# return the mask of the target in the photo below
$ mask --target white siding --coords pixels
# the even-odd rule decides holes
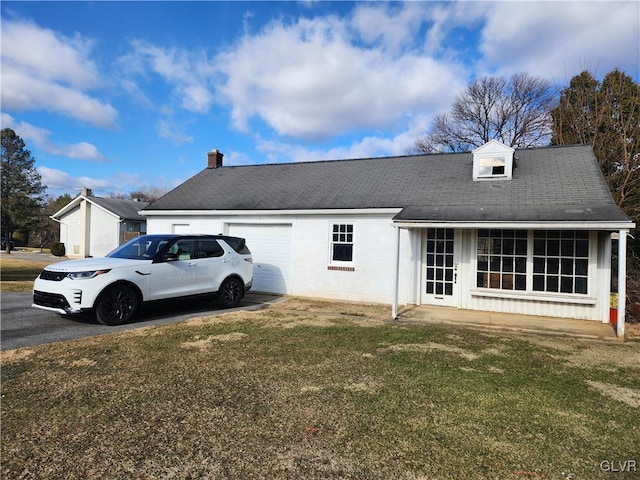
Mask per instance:
[[[80,219],[80,208],[78,207],[72,210],[66,215],[60,219],[60,241],[65,244],[66,257],[80,256],[80,249],[81,237],[83,230]]]
[[[90,226],[88,231],[90,232],[89,251],[89,255],[95,257],[100,257],[104,256],[119,245],[119,223],[117,218],[113,215],[94,205],[90,205]]]
[[[393,298],[392,285],[394,250],[394,229],[391,222],[392,214],[380,215],[318,215],[309,214],[305,215],[248,215],[149,216],[147,222],[147,233],[171,233],[171,226],[178,223],[189,224],[191,233],[232,234],[238,231],[234,225],[290,225],[290,283],[285,280],[287,292],[293,295],[330,299],[362,301],[390,304]],[[332,222],[353,223],[355,237],[353,271],[330,270],[330,235]],[[405,303],[413,302],[417,291],[412,271],[420,266],[414,260],[420,258],[418,251],[413,252],[411,240],[413,234],[406,230],[401,231],[400,302]],[[257,246],[251,238],[247,238],[250,249],[257,254]],[[255,262],[261,263],[256,255]]]
[[[286,283],[286,291],[293,295],[328,299],[362,301],[389,304],[393,302],[394,230],[391,220],[393,214],[341,214],[244,215],[154,216],[148,217],[147,226],[148,233],[168,233],[173,224],[189,224],[192,233],[234,233],[234,224],[290,224],[291,262],[290,283]],[[605,321],[608,314],[609,286],[608,234],[593,234],[589,282],[591,303],[575,303],[568,301],[540,301],[533,298],[502,298],[498,295],[490,297],[474,295],[476,274],[475,266],[476,232],[471,229],[459,229],[456,247],[460,249],[458,272],[459,291],[458,308],[532,315],[551,316]],[[400,305],[420,303],[421,291],[425,288],[423,276],[423,230],[402,228],[400,232],[400,262],[398,300]],[[337,270],[330,268],[330,236],[332,222],[354,224],[353,270]]]

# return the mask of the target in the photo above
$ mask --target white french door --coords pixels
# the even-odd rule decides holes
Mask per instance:
[[[457,306],[459,293],[457,268],[459,262],[456,241],[456,231],[451,228],[427,228],[424,234],[423,243],[423,263],[421,304],[426,304],[448,306]]]

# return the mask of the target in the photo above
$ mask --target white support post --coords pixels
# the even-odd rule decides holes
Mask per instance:
[[[619,230],[618,253],[618,294],[617,317],[617,329],[616,334],[619,339],[624,339],[625,323],[626,293],[626,264],[627,236],[628,230]]]
[[[392,320],[396,319],[398,315],[398,306],[399,272],[400,250],[400,227],[394,226],[395,230],[394,241],[394,254],[395,256],[393,266],[393,280],[392,284],[393,291],[392,316]]]

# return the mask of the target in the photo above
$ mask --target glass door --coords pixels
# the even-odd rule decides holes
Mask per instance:
[[[424,244],[424,268],[422,296],[422,303],[447,306],[457,306],[457,265],[458,261],[456,253],[455,236],[455,230],[450,228],[428,228],[425,233]]]

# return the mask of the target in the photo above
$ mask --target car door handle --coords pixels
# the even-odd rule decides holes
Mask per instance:
[[[223,259],[222,262],[223,263],[229,263],[230,261],[230,259],[226,258],[227,259]]]

